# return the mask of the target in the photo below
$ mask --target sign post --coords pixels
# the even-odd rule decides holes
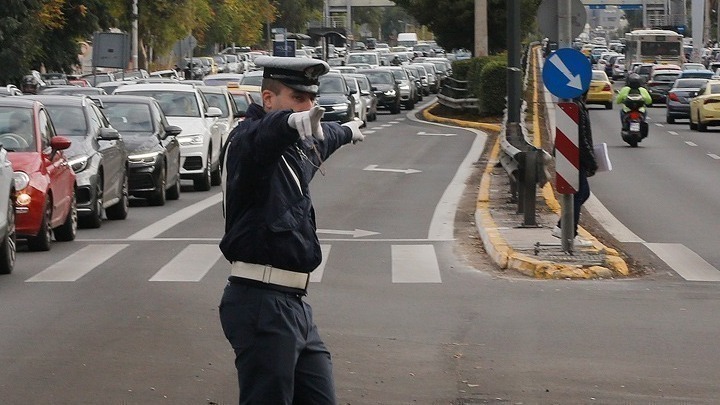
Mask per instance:
[[[555,0],[557,4],[557,36],[559,49],[548,58],[543,67],[543,81],[550,92],[559,98],[556,113],[556,172],[557,176],[556,185],[562,196],[561,203],[561,239],[563,252],[572,254],[573,250],[574,230],[574,214],[573,195],[579,187],[579,169],[578,130],[579,112],[578,107],[571,99],[581,96],[588,90],[592,74],[590,62],[581,52],[570,48],[572,37],[573,24],[572,19],[572,9],[573,0]]]

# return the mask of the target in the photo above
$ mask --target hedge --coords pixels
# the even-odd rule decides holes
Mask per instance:
[[[484,75],[483,71],[488,64],[499,63],[503,66],[507,66],[507,55],[505,53],[497,55],[478,57],[460,61],[453,61],[453,77],[459,80],[464,80],[468,81],[468,89],[470,94],[479,98],[479,111],[481,115],[494,115],[494,107],[488,104],[496,104],[503,98],[498,98],[497,95],[506,93],[504,80],[506,76],[504,71],[500,77],[488,77],[488,80],[494,84],[483,84],[483,80]],[[492,93],[486,101],[483,95],[487,88],[496,89],[500,89],[500,93]],[[502,115],[502,110],[504,107],[504,103],[500,103],[502,106],[498,115]],[[499,83],[500,79],[504,82]]]
[[[505,106],[507,82],[507,61],[495,60],[488,63],[483,67],[480,73],[480,80],[479,85],[480,91],[476,94],[479,100],[480,113],[495,116],[502,116]]]

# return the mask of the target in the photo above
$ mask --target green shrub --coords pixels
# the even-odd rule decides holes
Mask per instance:
[[[452,63],[453,78],[457,80],[467,80],[468,75],[468,71],[469,71],[473,63],[473,58],[469,59],[454,61]]]
[[[485,64],[480,72],[479,91],[475,94],[479,100],[479,110],[482,115],[502,116],[505,105],[506,88],[507,76],[507,61],[496,59]]]

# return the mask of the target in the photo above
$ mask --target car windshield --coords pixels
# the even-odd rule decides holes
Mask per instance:
[[[30,108],[24,108],[7,106],[5,107],[0,107],[0,143],[6,149],[12,151],[35,151],[35,138],[33,128],[33,110]]]
[[[242,85],[248,85],[261,86],[263,78],[263,74],[258,74],[256,75],[244,75],[241,80],[240,83]]]
[[[710,94],[720,94],[720,84],[714,84],[710,86]]]
[[[607,76],[604,72],[594,71],[593,70],[591,80],[598,81],[606,81],[608,80]]]
[[[81,106],[48,106],[48,112],[53,122],[57,134],[65,136],[85,136],[87,133],[87,125],[85,117]]]
[[[393,75],[388,72],[375,72],[369,71],[363,73],[367,75],[367,76],[371,83],[382,84],[394,84],[394,79]]]
[[[657,74],[653,76],[653,81],[666,82],[672,82],[676,80],[680,74],[678,73],[660,73],[662,74]]]
[[[365,63],[373,65],[378,65],[378,58],[376,54],[349,54],[347,58],[347,64],[360,63]]]
[[[121,94],[128,94],[152,97],[157,100],[166,116],[171,117],[201,117],[197,100],[194,92],[166,91],[138,90],[132,90]]]
[[[679,79],[675,82],[674,87],[677,88],[699,88],[703,86],[709,80],[705,79]]]
[[[353,78],[348,78],[347,80],[346,78],[346,83],[349,88],[354,91],[358,91],[357,81],[352,79]]]
[[[150,133],[154,132],[153,123],[151,117],[151,113],[149,105],[145,104],[126,103],[109,101],[103,100],[104,107],[103,111],[113,127],[120,132],[146,132]]]
[[[399,70],[393,70],[393,75],[396,80],[408,80],[406,76],[403,71]]]
[[[246,96],[242,94],[232,94],[232,96],[238,111],[242,111],[242,112],[246,111],[249,106],[249,104]]]
[[[222,112],[222,117],[226,119],[229,115],[229,107],[227,103],[227,99],[226,99],[224,94],[218,93],[204,93],[209,106],[211,107],[215,107],[219,108]]]
[[[321,94],[326,93],[344,93],[346,87],[343,79],[339,76],[329,76],[321,76],[319,80],[319,88],[318,92]]]
[[[362,78],[357,78],[357,82],[359,87],[362,91],[368,91],[370,90],[370,86],[368,82]]]

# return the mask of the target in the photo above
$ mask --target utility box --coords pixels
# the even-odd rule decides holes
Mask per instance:
[[[102,67],[122,69],[126,69],[130,61],[131,53],[131,46],[130,35],[127,33],[97,32],[93,38],[93,46],[92,63],[93,67]]]

